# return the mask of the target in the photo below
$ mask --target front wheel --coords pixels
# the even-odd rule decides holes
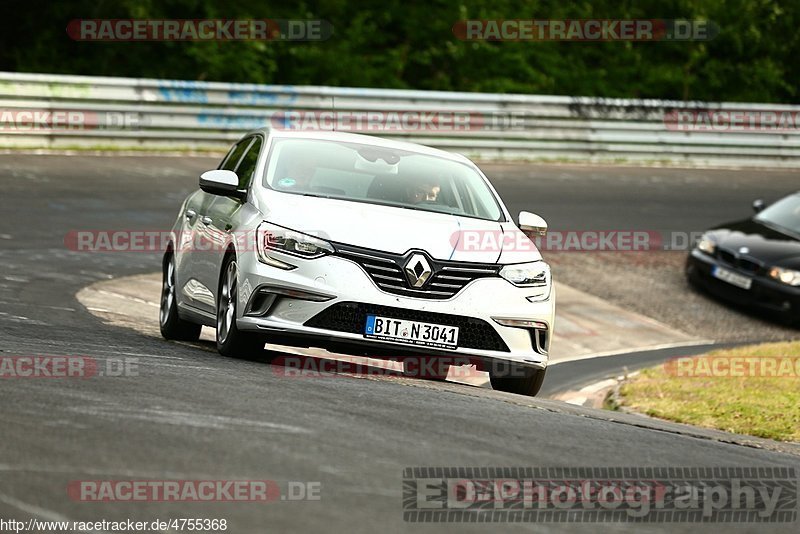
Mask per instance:
[[[217,300],[216,343],[219,354],[226,356],[244,358],[252,358],[263,353],[265,341],[261,335],[240,331],[236,324],[236,308],[238,299],[237,264],[235,257],[231,255],[224,262],[218,291]]]
[[[491,385],[493,389],[510,393],[529,396],[536,396],[541,389],[546,373],[546,369],[541,369],[517,367],[516,368],[493,371],[489,371]]]
[[[182,319],[178,315],[176,294],[175,271],[175,261],[173,252],[169,251],[164,256],[162,268],[162,287],[160,303],[159,320],[161,333],[164,338],[170,340],[195,341],[199,339],[202,326]]]

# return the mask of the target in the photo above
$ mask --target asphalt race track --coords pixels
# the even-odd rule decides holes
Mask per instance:
[[[0,157],[0,265],[0,348],[3,356],[48,355],[88,356],[100,362],[128,358],[139,371],[129,376],[0,380],[0,518],[84,519],[227,518],[230,532],[337,531],[369,532],[424,531],[596,531],[594,524],[413,524],[402,521],[402,468],[415,466],[658,467],[800,467],[799,449],[787,446],[770,449],[725,442],[719,433],[694,431],[689,428],[450,383],[344,377],[291,379],[268,363],[228,359],[186,344],[171,343],[104,324],[75,301],[75,293],[88,284],[104,279],[159,270],[157,254],[75,252],[64,247],[64,235],[71,230],[167,229],[200,172],[216,165],[216,159],[181,157],[125,157],[4,155]],[[755,196],[770,201],[797,188],[797,173],[790,172],[530,166],[486,166],[512,211],[530,208],[561,228],[640,228],[689,231],[743,216]],[[75,502],[66,493],[70,481],[126,479],[274,480],[283,488],[291,481],[320,482],[320,500],[264,503],[125,503]],[[731,532],[793,531],[798,525],[724,525]],[[718,531],[720,525],[660,524],[671,532]],[[610,531],[644,530],[634,525],[615,524]]]

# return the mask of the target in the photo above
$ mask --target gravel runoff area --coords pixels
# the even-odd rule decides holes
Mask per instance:
[[[545,252],[545,259],[552,264],[554,278],[566,284],[602,298],[678,329],[688,334],[707,339],[738,342],[787,340],[800,338],[800,329],[787,326],[717,300],[690,287],[683,274],[686,252],[644,252]]]

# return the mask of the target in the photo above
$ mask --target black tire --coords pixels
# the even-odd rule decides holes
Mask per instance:
[[[180,318],[178,314],[175,281],[175,271],[174,254],[168,250],[163,257],[162,266],[162,287],[160,303],[159,321],[161,334],[167,340],[198,341],[203,326]]]
[[[705,292],[703,287],[699,280],[696,271],[696,267],[691,264],[690,260],[687,260],[684,268],[684,272],[687,283],[690,288],[695,291],[701,293]]]
[[[520,368],[516,368],[511,371],[507,370],[499,371],[490,371],[490,381],[493,389],[510,393],[529,396],[536,396],[539,392],[542,386],[546,373],[546,369]]]
[[[247,359],[255,359],[264,355],[265,336],[240,331],[235,323],[238,292],[238,285],[237,280],[238,268],[235,256],[232,254],[227,256],[223,264],[217,295],[217,309],[216,342],[218,352],[223,356]]]

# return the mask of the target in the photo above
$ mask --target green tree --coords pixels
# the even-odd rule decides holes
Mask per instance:
[[[303,1],[291,5],[263,0],[162,0],[8,0],[0,31],[0,70],[262,83],[526,93],[719,101],[799,102],[800,75],[794,67],[800,54],[800,3],[777,0],[603,0],[566,3],[560,0],[426,0]],[[323,18],[334,26],[334,37],[324,42],[75,42],[64,31],[69,20],[84,18]],[[455,21],[473,18],[555,19],[622,18],[713,20],[721,32],[711,41],[677,42],[523,42],[461,41],[452,34]]]

